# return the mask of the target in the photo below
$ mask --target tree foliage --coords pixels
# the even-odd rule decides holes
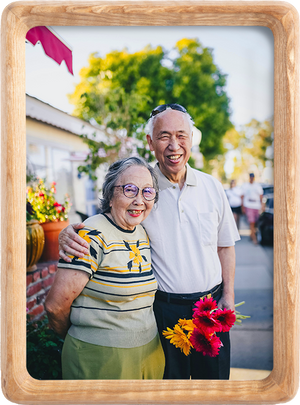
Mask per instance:
[[[273,118],[270,119],[263,122],[253,119],[239,131],[233,130],[227,132],[224,138],[224,147],[229,151],[235,152],[234,163],[234,170],[231,177],[237,179],[248,174],[251,167],[256,167],[260,173],[266,166],[267,160],[273,167],[273,158],[272,153],[267,153],[270,148],[272,148],[273,140]]]
[[[254,119],[244,127],[243,135],[246,140],[244,149],[246,154],[250,155],[255,157],[258,162],[264,167],[267,160],[273,160],[273,158],[268,158],[266,152],[267,152],[267,148],[271,146],[273,142],[273,119],[262,123]]]
[[[128,137],[133,136],[144,143],[137,151],[143,156],[151,160],[145,142],[144,126],[152,109],[162,103],[179,103],[186,107],[195,121],[196,127],[202,131],[201,151],[207,161],[215,156],[224,153],[222,138],[228,129],[232,127],[230,120],[229,100],[225,92],[226,76],[222,74],[214,63],[212,49],[204,48],[197,39],[183,39],[177,42],[173,50],[168,52],[160,46],[153,48],[149,45],[139,52],[129,53],[127,49],[120,51],[113,51],[102,57],[94,53],[90,55],[88,66],[83,68],[80,73],[81,81],[76,86],[73,94],[69,95],[69,101],[75,105],[73,114],[87,121],[93,118],[98,123],[114,130],[125,129]]]
[[[229,100],[224,89],[226,82],[226,76],[221,73],[213,62],[212,50],[203,47],[197,40],[191,39],[183,39],[177,42],[176,47],[179,53],[179,57],[174,60],[174,76],[173,95],[174,99],[187,108],[194,120],[196,127],[202,131],[201,150],[206,161],[208,161],[218,155],[224,153],[222,139],[225,134],[232,126],[229,117],[230,112],[229,107]]]
[[[141,51],[131,54],[125,49],[121,51],[114,51],[108,54],[104,58],[98,57],[94,52],[89,59],[89,66],[82,69],[80,73],[81,81],[75,88],[74,93],[68,97],[75,106],[74,115],[88,121],[93,118],[99,123],[116,130],[125,128],[129,136],[133,135],[137,129],[148,119],[152,104],[161,100],[165,101],[165,82],[169,79],[171,72],[160,64],[165,54],[160,46],[154,49],[148,46]]]

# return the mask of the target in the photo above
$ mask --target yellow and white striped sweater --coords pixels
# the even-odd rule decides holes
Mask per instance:
[[[152,271],[149,239],[143,227],[139,225],[132,231],[124,230],[113,223],[107,216],[101,214],[88,218],[85,222],[85,227],[77,233],[89,243],[89,254],[82,258],[72,257],[71,264],[60,259],[58,267],[84,271],[90,274],[90,279],[81,293],[74,301],[71,308],[71,326],[68,332],[71,336],[83,341],[97,345],[122,348],[129,348],[141,346],[150,342],[157,335],[157,329],[153,309],[154,296],[157,289],[157,283]]]

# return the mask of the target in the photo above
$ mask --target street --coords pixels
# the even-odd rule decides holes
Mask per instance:
[[[245,379],[249,374],[249,379],[254,378],[260,379],[269,374],[273,367],[273,247],[267,247],[259,245],[254,245],[250,239],[248,226],[244,218],[242,218],[240,229],[241,239],[236,245],[236,266],[235,289],[235,303],[245,301],[245,304],[236,309],[244,315],[250,315],[251,318],[243,320],[241,325],[235,325],[231,331],[231,353],[232,351],[231,364],[232,369],[231,376],[232,379]]]

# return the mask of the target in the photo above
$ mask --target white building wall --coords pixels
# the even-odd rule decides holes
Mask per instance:
[[[75,117],[73,117],[49,105],[29,96],[26,96],[26,133],[27,155],[27,165],[39,176],[45,178],[48,184],[55,180],[56,184],[58,202],[62,202],[66,193],[70,195],[72,206],[69,216],[70,222],[80,222],[81,218],[75,211],[91,215],[99,205],[98,202],[98,195],[96,192],[94,200],[88,200],[87,196],[91,197],[91,193],[87,192],[90,182],[86,175],[78,175],[78,166],[83,163],[88,151],[88,147],[79,136],[81,133],[91,135],[96,131],[98,139],[106,140],[105,134],[99,129]],[[99,177],[98,184],[102,185],[103,179],[105,174],[102,167],[98,172]]]

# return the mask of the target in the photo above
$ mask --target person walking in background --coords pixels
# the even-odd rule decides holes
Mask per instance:
[[[258,219],[262,203],[263,190],[259,183],[255,183],[255,177],[254,173],[249,173],[249,183],[245,183],[242,188],[242,212],[246,215],[250,228],[250,237],[255,245],[257,244],[256,231],[256,223]]]
[[[241,190],[240,188],[236,186],[236,180],[232,179],[230,183],[230,187],[226,192],[227,197],[237,226],[238,230],[239,230],[240,217],[242,213],[242,207]]]

